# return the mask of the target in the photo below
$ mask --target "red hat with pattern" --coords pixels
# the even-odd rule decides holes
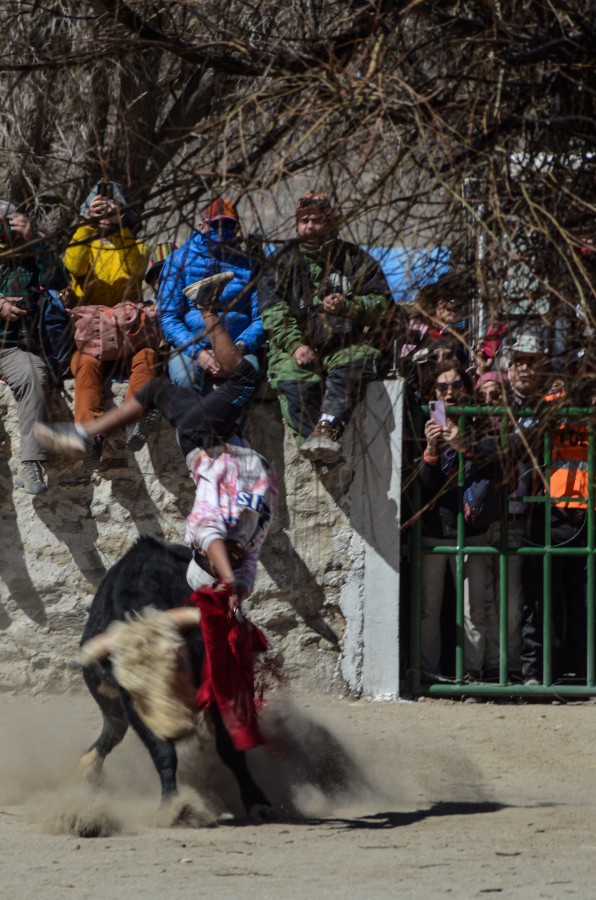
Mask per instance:
[[[221,219],[230,219],[236,222],[239,221],[238,213],[234,204],[231,200],[223,198],[218,198],[213,200],[203,212],[202,217],[205,222],[212,222]]]

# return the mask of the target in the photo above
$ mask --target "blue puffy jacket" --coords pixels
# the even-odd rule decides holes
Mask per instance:
[[[233,246],[216,244],[200,232],[194,232],[187,242],[168,256],[162,269],[157,303],[162,329],[167,341],[174,347],[185,347],[183,352],[188,356],[196,359],[200,351],[211,346],[209,339],[204,336],[205,327],[202,315],[190,302],[182,292],[185,287],[194,282],[219,272],[230,271],[234,272],[234,279],[227,284],[219,300],[219,309],[224,312],[223,321],[234,342],[242,342],[252,354],[263,344],[265,337],[259,312],[256,287],[256,278],[258,267],[255,261]]]

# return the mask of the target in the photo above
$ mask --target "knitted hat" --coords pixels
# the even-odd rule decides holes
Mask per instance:
[[[5,219],[10,218],[16,211],[16,206],[8,200],[0,200],[0,218]]]
[[[508,377],[503,373],[499,371],[488,371],[479,376],[475,383],[475,390],[482,384],[488,382],[494,382],[501,385],[502,387],[506,387],[509,381]]]
[[[332,205],[328,195],[321,193],[309,192],[298,200],[296,207],[296,221],[311,215],[317,212],[330,216],[333,211]]]
[[[172,242],[164,242],[156,245],[153,249],[149,258],[147,270],[145,276],[146,283],[153,286],[160,273],[166,258],[171,254],[173,250],[177,249],[177,245]]]
[[[212,222],[221,219],[230,219],[236,222],[239,221],[238,213],[234,204],[231,200],[223,198],[218,198],[213,200],[203,212],[202,217],[204,222]]]

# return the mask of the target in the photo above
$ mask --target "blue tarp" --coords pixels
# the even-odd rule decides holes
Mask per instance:
[[[419,249],[404,247],[368,247],[368,251],[373,258],[379,261],[389,285],[395,302],[408,302],[413,300],[418,289],[425,285],[436,282],[441,275],[449,271],[449,250],[439,247]]]

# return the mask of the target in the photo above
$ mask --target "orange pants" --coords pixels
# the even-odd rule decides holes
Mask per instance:
[[[155,374],[157,355],[156,350],[147,348],[139,351],[127,359],[107,363],[76,350],[69,365],[74,378],[74,423],[83,422],[101,415],[104,411],[104,382],[111,377],[128,377],[128,386],[126,397],[128,399],[138,392]]]

